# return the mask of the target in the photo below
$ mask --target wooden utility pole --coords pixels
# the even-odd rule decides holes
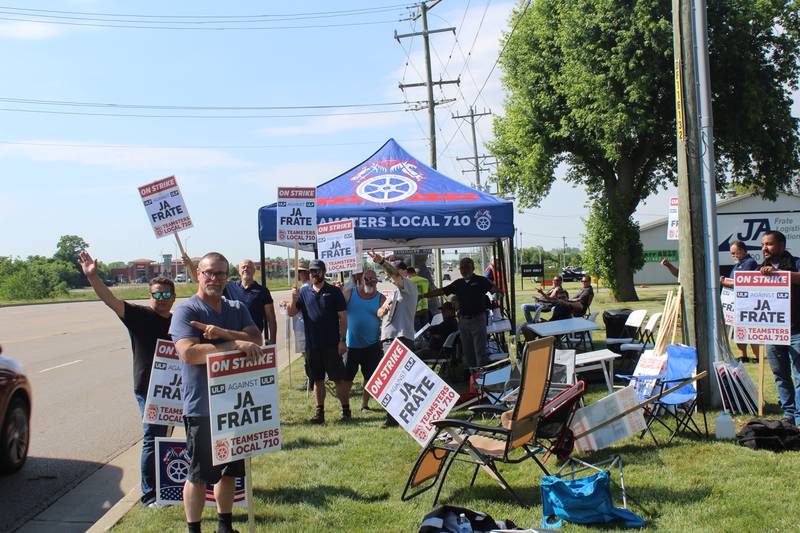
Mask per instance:
[[[476,121],[482,116],[486,116],[491,115],[491,111],[487,110],[481,113],[476,113],[471,105],[469,113],[462,115],[452,115],[452,119],[469,119],[471,130],[473,149],[473,157],[456,157],[460,161],[471,161],[474,167],[472,170],[475,174],[477,189],[488,191],[488,182],[486,187],[483,187],[481,181],[481,170],[489,170],[486,168],[482,168],[482,160],[494,156],[486,155],[479,155],[476,134]],[[470,172],[470,170],[461,172]]]
[[[709,407],[719,405],[719,394],[715,382],[713,362],[717,357],[720,345],[718,278],[719,278],[715,204],[713,154],[710,161],[704,157],[713,145],[710,101],[703,100],[703,94],[708,94],[708,57],[705,21],[705,0],[698,0],[703,16],[698,21],[690,0],[672,0],[673,18],[677,128],[677,162],[678,166],[680,282],[683,289],[684,344],[698,348],[698,372],[707,371],[710,377],[699,382],[703,402]]]
[[[423,37],[426,72],[426,79],[425,83],[399,84],[400,89],[426,86],[427,95],[429,123],[430,165],[433,169],[437,168],[436,132],[435,123],[435,108],[437,104],[433,95],[433,86],[436,85],[459,84],[461,80],[441,80],[434,82],[432,78],[432,71],[430,53],[429,35],[434,33],[451,32],[455,33],[455,27],[428,30],[427,12],[437,5],[442,0],[432,0],[424,1],[419,4],[419,12],[411,17],[412,21],[420,17],[422,21],[422,31],[400,35],[395,32],[395,38],[398,42],[402,39],[417,36]],[[437,287],[442,287],[441,251],[438,247],[435,251],[435,266],[437,282]]]

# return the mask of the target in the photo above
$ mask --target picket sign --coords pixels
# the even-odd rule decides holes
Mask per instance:
[[[353,219],[346,219],[332,222],[319,224],[317,228],[317,246],[318,258],[325,262],[327,274],[347,271],[354,271],[361,261],[357,251]]]
[[[183,425],[183,412],[181,364],[173,342],[158,338],[156,345],[143,415],[143,423],[160,425],[177,426]]]
[[[175,177],[171,176],[139,187],[139,193],[156,237],[160,238],[192,227],[193,225]]]
[[[734,282],[736,294],[734,310],[735,339],[736,343],[777,345],[789,345],[791,340],[791,272],[776,271],[769,275],[764,275],[757,271],[753,272],[735,272]]]
[[[317,222],[316,209],[316,187],[278,187],[276,216],[277,220],[277,241],[286,244],[293,244],[303,242],[315,242]]]
[[[667,240],[679,240],[679,197],[674,196],[669,198],[669,200],[667,231]]]

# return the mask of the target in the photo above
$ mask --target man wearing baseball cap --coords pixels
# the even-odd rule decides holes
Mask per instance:
[[[345,342],[347,326],[346,304],[341,290],[326,282],[325,277],[326,267],[323,261],[315,259],[310,262],[308,271],[312,283],[298,289],[293,287],[291,303],[288,309],[288,314],[293,317],[299,312],[303,318],[306,342],[306,372],[309,379],[313,384],[316,404],[316,414],[308,421],[313,424],[325,424],[324,402],[326,394],[325,375],[335,382],[337,394],[342,405],[342,420],[346,421],[351,419],[349,399],[350,382],[345,381],[346,373],[343,357],[346,352]]]

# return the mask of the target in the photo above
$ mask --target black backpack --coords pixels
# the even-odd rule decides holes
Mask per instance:
[[[737,435],[737,439],[740,445],[756,450],[768,450],[776,452],[791,451],[800,451],[800,429],[787,421],[781,420],[756,419],[747,423]]]
[[[463,513],[470,522],[474,532],[488,532],[494,529],[517,529],[514,523],[510,520],[502,521],[495,521],[488,515],[465,508],[447,505],[443,505],[433,510],[424,517],[420,526],[419,533],[459,533],[458,518]]]

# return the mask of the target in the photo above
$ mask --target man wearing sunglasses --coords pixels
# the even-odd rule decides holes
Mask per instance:
[[[164,277],[157,277],[150,280],[149,286],[150,298],[148,306],[137,305],[118,299],[102,281],[97,272],[97,263],[88,252],[83,251],[78,255],[81,269],[97,295],[107,306],[113,310],[127,328],[130,336],[133,355],[134,394],[139,406],[140,414],[143,415],[156,343],[158,339],[169,339],[169,328],[172,315],[171,309],[175,301],[174,281]],[[167,435],[167,426],[144,423],[143,428],[143,438],[140,467],[141,475],[142,504],[151,507],[156,507],[155,480],[155,437],[162,437]]]
[[[233,531],[231,523],[235,478],[244,475],[244,462],[240,460],[217,466],[213,466],[206,359],[210,353],[237,350],[254,359],[260,355],[262,338],[246,307],[239,300],[228,300],[222,296],[228,275],[229,263],[222,254],[211,252],[203,256],[198,265],[197,276],[199,284],[197,293],[176,308],[170,332],[181,361],[184,418],[187,440],[187,450],[192,458],[184,487],[184,507],[188,530],[199,533],[206,492],[206,484],[213,484],[217,504],[219,533],[229,533]]]

